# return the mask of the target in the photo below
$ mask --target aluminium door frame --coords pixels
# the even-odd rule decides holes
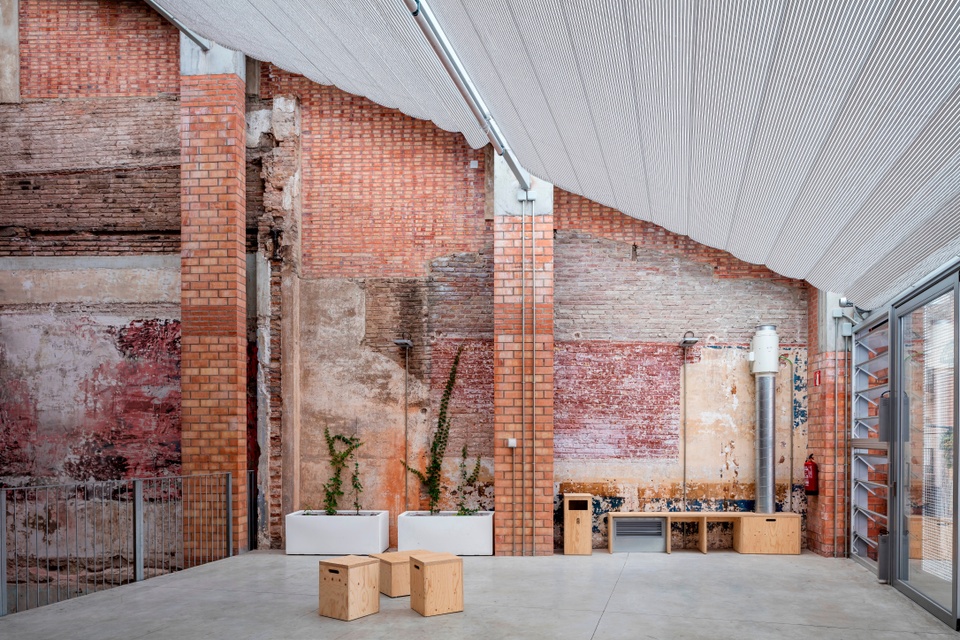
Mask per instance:
[[[957,478],[960,474],[960,448],[955,437],[952,455],[953,459],[953,516],[952,539],[953,563],[951,610],[946,610],[943,606],[927,597],[902,579],[903,564],[901,539],[905,515],[902,508],[901,493],[905,484],[902,477],[904,449],[905,423],[902,411],[903,368],[901,363],[902,337],[901,325],[904,317],[952,290],[954,297],[954,404],[953,409],[954,433],[960,423],[960,399],[958,393],[957,365],[960,360],[960,345],[957,340],[960,329],[960,285],[957,268],[940,273],[936,279],[902,297],[892,305],[890,315],[890,365],[893,369],[890,375],[892,410],[895,417],[894,428],[895,435],[891,440],[891,459],[894,481],[889,504],[891,545],[891,585],[955,630],[960,630],[960,602],[958,598],[958,579],[960,575],[958,559],[958,516],[960,512],[960,483]]]

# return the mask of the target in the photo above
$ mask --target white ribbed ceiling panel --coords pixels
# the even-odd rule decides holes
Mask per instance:
[[[875,307],[960,251],[960,6],[956,0],[772,0],[765,2],[715,2],[682,0],[434,0],[432,9],[520,161],[534,174],[568,190],[785,274],[849,296],[863,307]],[[163,0],[161,4],[198,33],[251,55],[464,134],[474,147],[487,141],[401,0]]]

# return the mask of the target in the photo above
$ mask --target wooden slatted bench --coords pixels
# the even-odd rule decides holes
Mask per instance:
[[[666,520],[666,553],[671,553],[671,543],[670,528],[673,522],[693,522],[698,524],[698,548],[703,553],[707,553],[707,522],[731,522],[734,526],[733,549],[740,553],[793,554],[800,554],[800,514],[790,513],[759,514],[751,512],[687,512],[607,512],[607,517],[609,553],[614,553],[614,520],[622,518],[658,518]]]

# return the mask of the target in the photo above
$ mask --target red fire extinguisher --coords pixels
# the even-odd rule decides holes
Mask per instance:
[[[813,454],[810,454],[804,464],[804,488],[807,495],[818,495],[818,465],[813,459]]]

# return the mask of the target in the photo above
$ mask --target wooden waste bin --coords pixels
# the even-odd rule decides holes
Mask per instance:
[[[410,555],[415,554],[431,553],[425,550],[417,550],[413,551],[401,551],[371,554],[369,557],[379,559],[379,578],[380,592],[392,598],[410,595]]]
[[[431,616],[449,613],[462,612],[464,607],[462,558],[448,553],[423,553],[413,552],[410,558],[410,607],[423,616]]]
[[[375,558],[348,555],[319,562],[319,614],[323,616],[348,621],[379,612],[379,561]]]
[[[569,493],[564,495],[563,505],[564,509],[564,555],[592,555],[592,495],[581,493]]]

